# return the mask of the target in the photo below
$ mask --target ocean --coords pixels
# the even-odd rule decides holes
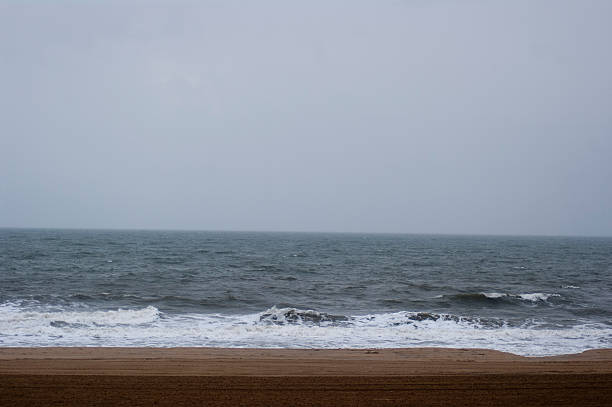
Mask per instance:
[[[590,349],[612,347],[612,238],[459,236],[425,235],[151,231],[0,229],[0,346],[92,346],[330,348],[453,347],[486,348],[533,356],[575,353]]]

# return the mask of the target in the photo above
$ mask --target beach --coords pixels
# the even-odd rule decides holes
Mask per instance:
[[[612,407],[612,46],[612,0],[574,1],[274,1],[0,1],[0,391],[0,407],[109,406],[332,406],[545,406]]]
[[[406,405],[432,406],[453,405],[522,405],[567,405],[596,406],[610,405],[612,394],[612,349],[591,350],[578,354],[543,357],[525,357],[493,350],[428,348],[398,349],[240,349],[218,348],[44,348],[0,348],[0,405],[25,406],[72,405],[76,406],[119,405],[197,405],[218,406],[241,405],[279,406],[284,405]]]

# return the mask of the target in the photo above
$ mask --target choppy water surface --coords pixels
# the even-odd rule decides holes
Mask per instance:
[[[508,237],[204,232],[24,230],[0,229],[0,346],[212,346],[237,347],[409,347],[423,346],[492,348],[527,355],[559,354],[612,346],[612,238]]]

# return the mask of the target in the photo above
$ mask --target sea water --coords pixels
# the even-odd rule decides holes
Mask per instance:
[[[578,352],[588,349],[612,347],[612,238],[524,237],[290,233],[0,229],[0,346],[159,346],[303,348],[468,347],[495,349],[525,355],[549,355]]]

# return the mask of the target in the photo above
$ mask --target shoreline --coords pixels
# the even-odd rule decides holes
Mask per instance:
[[[612,394],[612,349],[589,350],[578,354],[538,357],[525,357],[493,350],[436,348],[364,349],[270,349],[218,348],[0,348],[0,405],[26,406],[47,405],[203,405],[215,406],[238,405],[272,406],[281,405],[436,405],[577,405],[588,406],[605,405]]]

